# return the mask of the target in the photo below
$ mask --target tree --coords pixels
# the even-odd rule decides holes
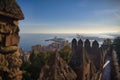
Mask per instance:
[[[42,52],[35,54],[37,53],[31,53],[30,58],[30,62],[25,62],[23,63],[21,68],[23,72],[23,76],[25,79],[26,80],[37,80],[39,76],[42,66],[44,65],[46,60],[53,52],[49,52],[45,51],[47,52]]]
[[[72,53],[71,49],[69,45],[65,46],[59,51],[61,57],[62,57],[68,64],[71,58],[71,53]]]
[[[105,45],[110,46],[112,43],[111,39],[108,38],[103,41],[103,45]]]

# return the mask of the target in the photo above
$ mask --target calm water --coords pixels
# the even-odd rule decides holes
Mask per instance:
[[[31,50],[31,46],[38,44],[45,45],[47,45],[51,43],[52,42],[47,42],[44,40],[48,39],[51,39],[55,37],[56,36],[59,38],[63,38],[69,41],[70,42],[71,42],[73,38],[77,38],[76,34],[20,34],[20,41],[19,46],[23,48],[25,52],[26,51],[30,51]],[[95,35],[97,34],[93,35],[94,34],[90,35],[91,34],[87,35],[82,35],[85,36],[89,36],[103,38],[113,38],[113,36],[107,35]],[[101,44],[102,41],[103,40],[99,41]]]

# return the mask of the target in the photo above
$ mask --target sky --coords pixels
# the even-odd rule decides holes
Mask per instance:
[[[20,31],[21,29],[20,33],[113,33],[120,32],[120,0],[16,0],[21,8],[24,14],[25,18],[24,20],[19,21]]]

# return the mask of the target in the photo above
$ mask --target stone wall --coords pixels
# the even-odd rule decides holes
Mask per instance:
[[[19,36],[19,32],[18,21],[19,19],[23,19],[23,15],[20,9],[15,0],[0,0],[0,80],[22,80],[22,73],[19,68],[20,68],[22,62],[20,58],[19,59],[18,45],[20,37]]]
[[[72,58],[70,62],[70,66],[71,66],[78,76],[77,75],[77,80],[98,80],[100,73],[100,71],[103,65],[103,54],[101,50],[101,48],[99,48],[99,45],[97,41],[96,40],[92,42],[92,46],[91,47],[91,43],[87,38],[84,43],[81,39],[77,41],[78,40],[74,39],[72,41]]]
[[[74,39],[72,41],[72,59],[71,57],[70,65],[77,75],[77,80],[119,80],[120,78],[120,74],[119,70],[120,71],[117,58],[116,51],[114,50],[112,45],[103,45],[100,47],[99,48],[99,43],[95,40],[92,42],[91,42],[87,39],[83,42],[81,39],[77,41],[78,40]],[[107,66],[103,68],[103,65],[109,60],[110,62]]]
[[[1,21],[0,19],[0,57],[1,57],[0,59],[1,63],[0,63],[1,65],[0,70],[2,73],[0,75],[3,80],[7,80],[3,78],[7,78],[11,80],[17,80],[22,78],[21,74],[21,70],[20,72],[19,68],[21,64],[21,60],[19,58],[19,53],[17,52],[18,48],[19,38],[18,32],[19,34],[18,20],[15,20],[9,19],[5,17],[3,19],[3,17],[1,18],[0,16]]]

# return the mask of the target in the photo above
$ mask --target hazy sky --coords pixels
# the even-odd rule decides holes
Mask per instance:
[[[17,0],[17,1],[21,8],[24,14],[25,18],[23,21],[20,21],[20,25],[21,33],[103,33],[116,32],[120,32],[120,0]]]

